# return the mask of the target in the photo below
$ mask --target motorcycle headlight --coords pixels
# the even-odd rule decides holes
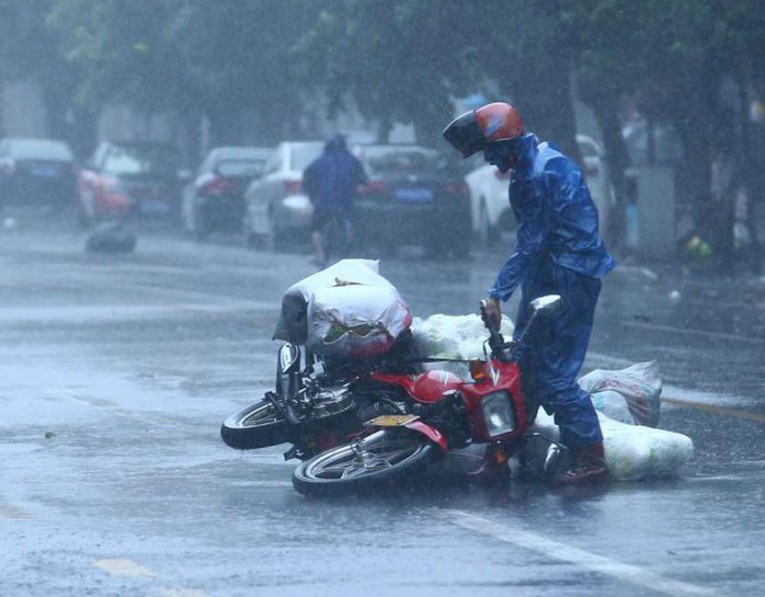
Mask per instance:
[[[502,391],[489,394],[482,399],[481,406],[488,435],[492,438],[506,434],[515,430],[516,424],[515,418],[508,391]]]

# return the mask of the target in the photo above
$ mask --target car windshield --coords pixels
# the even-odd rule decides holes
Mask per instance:
[[[7,155],[15,159],[29,159],[59,161],[72,161],[72,154],[67,145],[61,142],[40,140],[16,140],[18,141],[9,142],[7,146],[8,150]]]
[[[178,156],[172,148],[157,146],[113,146],[108,152],[104,160],[103,170],[107,173],[116,175],[143,174],[151,173],[152,174],[175,175],[178,168]]]
[[[323,148],[323,143],[306,143],[293,146],[291,150],[291,157],[290,161],[292,170],[302,171],[306,169],[309,164],[322,154]]]
[[[438,171],[441,167],[441,161],[437,152],[423,148],[387,147],[369,147],[364,150],[366,168],[371,172],[379,174],[391,173],[432,173]]]
[[[253,177],[261,174],[265,160],[250,160],[239,159],[235,160],[224,160],[218,163],[216,170],[221,176],[232,177]]]

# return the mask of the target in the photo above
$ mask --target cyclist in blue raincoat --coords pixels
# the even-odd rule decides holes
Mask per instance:
[[[321,268],[327,264],[326,240],[323,232],[331,219],[335,217],[343,228],[346,245],[349,241],[351,234],[351,224],[352,204],[357,185],[367,183],[367,178],[362,164],[347,148],[344,136],[338,134],[327,141],[323,153],[310,164],[303,173],[303,186],[313,205],[314,211],[311,224],[311,236],[315,251],[315,261]]]
[[[607,478],[602,434],[596,412],[588,394],[578,387],[577,378],[584,361],[591,333],[602,277],[615,267],[614,260],[605,247],[598,229],[598,213],[579,168],[552,143],[541,143],[533,134],[525,132],[519,112],[507,103],[492,103],[459,116],[444,129],[443,136],[466,158],[481,150],[486,161],[496,166],[502,173],[513,170],[509,193],[511,207],[518,222],[516,249],[503,266],[489,292],[489,316],[498,321],[501,317],[500,301],[507,301],[520,285],[522,295],[515,329],[521,331],[526,324],[529,302],[543,295],[558,294],[563,298],[563,308],[559,316],[537,319],[515,351],[523,372],[530,372],[536,399],[555,420],[560,429],[560,441],[569,448],[571,468],[555,477],[557,482],[567,484],[603,481]]]

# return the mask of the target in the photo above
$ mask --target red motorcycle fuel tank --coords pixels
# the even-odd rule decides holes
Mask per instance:
[[[377,381],[400,386],[405,389],[412,398],[423,403],[434,403],[442,399],[445,392],[461,389],[466,384],[460,377],[444,370],[433,370],[414,376],[389,374],[378,372],[373,372],[371,377]]]

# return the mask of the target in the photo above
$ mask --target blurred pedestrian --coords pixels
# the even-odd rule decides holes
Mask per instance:
[[[466,158],[482,150],[486,161],[494,165],[503,173],[513,170],[508,192],[510,204],[518,223],[516,249],[506,261],[488,292],[488,313],[498,324],[501,317],[500,301],[507,301],[520,285],[522,293],[515,330],[520,333],[528,321],[528,304],[539,296],[554,294],[562,296],[563,307],[558,316],[536,320],[514,352],[523,372],[524,386],[531,383],[533,400],[553,416],[560,429],[560,439],[570,453],[570,469],[556,476],[556,483],[575,484],[601,481],[607,478],[602,434],[597,415],[589,395],[578,386],[577,377],[583,364],[591,333],[602,277],[614,267],[614,260],[603,244],[598,227],[598,213],[579,167],[552,143],[540,143],[536,136],[525,131],[521,116],[515,108],[505,103],[492,103],[461,115],[450,123],[443,132],[444,138]]]
[[[334,233],[342,235],[341,245],[347,249],[352,235],[352,218],[353,200],[357,186],[367,182],[367,177],[360,161],[348,150],[344,136],[338,134],[327,141],[323,153],[306,168],[303,175],[303,187],[313,205],[314,210],[311,225],[311,238],[315,253],[314,262],[319,267],[326,267],[329,258],[326,234],[332,223],[338,224],[338,230]]]

